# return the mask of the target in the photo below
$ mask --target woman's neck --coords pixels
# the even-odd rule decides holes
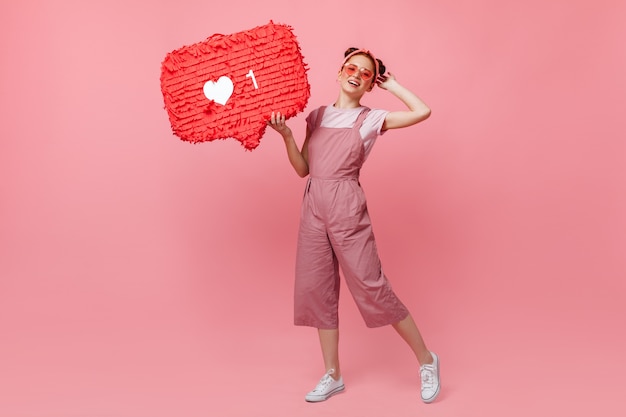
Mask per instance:
[[[341,109],[346,109],[357,108],[361,106],[360,104],[360,100],[355,98],[350,97],[342,94],[341,93],[335,102],[333,107]]]

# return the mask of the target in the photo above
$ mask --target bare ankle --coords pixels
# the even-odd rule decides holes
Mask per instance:
[[[434,362],[434,358],[429,350],[427,352],[419,356],[418,360],[420,364],[421,365],[431,364]]]
[[[340,379],[341,375],[341,373],[338,367],[336,367],[328,370],[327,373],[336,381]]]

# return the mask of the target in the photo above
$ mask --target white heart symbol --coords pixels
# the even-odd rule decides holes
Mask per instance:
[[[212,81],[209,81],[204,84],[203,91],[205,96],[210,100],[222,105],[225,105],[228,100],[232,94],[234,89],[233,83],[231,79],[226,76],[221,76],[216,82]]]

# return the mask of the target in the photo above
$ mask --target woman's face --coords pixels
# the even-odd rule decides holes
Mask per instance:
[[[343,66],[339,73],[339,80],[343,89],[347,92],[355,94],[358,93],[362,94],[367,91],[371,91],[375,82],[374,74],[375,68],[373,62],[368,56],[359,54],[351,57]]]

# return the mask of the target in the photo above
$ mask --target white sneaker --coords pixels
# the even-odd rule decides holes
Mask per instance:
[[[344,390],[345,388],[342,377],[336,380],[331,376],[335,371],[334,369],[330,369],[321,379],[317,385],[314,390],[310,391],[305,397],[306,402],[318,402],[325,401],[333,395],[338,393]]]
[[[430,403],[434,401],[438,395],[440,390],[440,382],[439,361],[438,357],[435,353],[431,352],[433,359],[433,363],[420,366],[421,390],[421,394],[422,400],[426,403]]]

